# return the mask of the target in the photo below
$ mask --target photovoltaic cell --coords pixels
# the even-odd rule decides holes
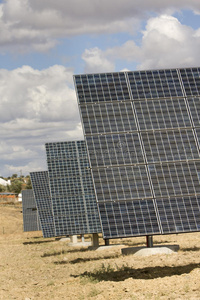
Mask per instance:
[[[100,224],[99,215],[95,197],[95,195],[86,148],[85,141],[75,141],[71,142],[66,142],[46,143],[46,150],[49,177],[53,214],[55,223],[55,230],[56,236],[65,235],[71,235],[93,233],[97,233],[102,232]]]
[[[53,216],[52,205],[51,197],[50,192],[49,180],[48,171],[42,171],[38,172],[31,172],[30,174],[33,191],[36,204],[40,221],[42,232],[44,237],[46,238],[51,237],[55,237],[55,229]]]
[[[193,69],[187,68],[189,69],[181,69],[180,71],[181,77],[186,95],[189,97],[190,96],[196,96],[200,95],[200,69],[198,68],[191,68]]]
[[[181,232],[186,232],[200,230],[200,226],[198,221],[200,217],[200,211],[199,200],[197,196],[187,196],[185,197],[165,198],[157,200],[157,203],[164,232],[174,233]]]
[[[152,198],[152,195],[149,183],[145,165],[141,166],[126,166],[110,168],[104,168],[94,169],[93,172],[97,197],[98,198],[98,202],[105,201],[129,200],[134,199]]]
[[[192,117],[193,122],[195,127],[199,127],[200,125],[200,117],[199,113],[200,109],[200,97],[195,97],[197,98],[188,98],[188,101],[189,107]]]
[[[38,213],[34,196],[32,188],[27,190],[22,190],[22,202],[23,220],[23,228],[25,232],[33,231],[37,231],[41,230],[41,225],[40,225]]]
[[[130,86],[131,98],[135,100],[136,99],[150,99],[176,97],[183,96],[181,85],[178,75],[177,70],[152,70],[154,71],[148,70],[150,71],[130,72],[127,73]]]
[[[117,202],[109,202],[99,203],[99,207],[100,211],[102,225],[104,229],[104,236],[128,236],[147,235],[153,232],[156,234],[160,232],[159,229],[153,201],[151,200],[133,200],[135,201]]]
[[[161,131],[152,131],[142,132],[141,135],[143,140],[145,153],[146,153],[146,158],[148,163],[152,163],[168,161],[175,161],[191,159],[199,159],[199,154],[197,150],[194,134],[192,129],[175,129],[177,130],[165,131],[167,130]]]
[[[134,106],[136,115],[138,120],[138,124],[139,130],[158,130],[174,128],[181,128],[190,127],[191,125],[186,105],[184,98],[167,99],[158,99],[152,100],[152,99],[144,101],[134,101]]]
[[[75,75],[74,79],[90,164],[103,231],[104,238],[110,238],[143,235],[161,234],[196,231],[200,229],[199,205],[200,201],[200,68],[189,68],[185,69],[174,69],[95,74]]]
[[[104,167],[114,165],[126,165],[140,163],[144,163],[144,159],[142,153],[138,133],[132,133],[128,134],[122,134],[104,135],[100,135],[92,136],[88,137],[88,146],[90,153],[95,153],[91,157],[92,162],[94,167]]]
[[[184,162],[168,163],[160,165],[161,164],[155,165],[149,165],[151,178],[154,189],[155,196],[160,197],[184,195],[191,195],[200,194],[200,161],[191,161],[189,162]]]
[[[85,134],[101,134],[108,133],[123,132],[127,132],[135,130],[136,132],[136,125],[135,120],[133,117],[133,108],[131,103],[124,102],[104,103],[102,102],[101,104],[97,103],[92,104],[87,106],[82,104],[82,118],[85,125]]]

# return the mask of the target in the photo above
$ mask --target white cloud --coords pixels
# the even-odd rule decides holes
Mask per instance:
[[[10,169],[8,166],[15,166],[25,170],[27,165],[30,165],[31,161],[39,168],[44,165],[45,160],[44,145],[46,142],[63,141],[83,138],[77,102],[73,85],[72,71],[61,66],[56,65],[40,71],[27,66],[10,71],[4,70],[0,70],[0,150],[1,159],[5,161],[6,167],[1,166],[1,172],[3,176],[9,175],[8,173]]]
[[[102,51],[96,47],[92,49],[86,49],[82,56],[82,58],[85,62],[85,70],[83,70],[87,73],[91,73],[104,72],[108,71],[109,72],[114,71],[114,63],[111,62],[107,59]]]
[[[0,70],[0,88],[1,102],[0,119],[7,122],[19,118],[23,118],[34,119],[38,122],[45,122],[48,118],[48,121],[60,121],[66,119],[66,112],[68,118],[72,120],[77,117],[76,96],[73,88],[72,75],[72,71],[60,66],[54,66],[41,71],[32,69],[31,67],[23,66],[23,67],[12,71]]]
[[[141,53],[139,68],[143,69],[156,67],[160,68],[169,67],[180,67],[182,66],[187,67],[195,66],[200,64],[200,59],[199,55],[198,50],[200,46],[200,40],[197,35],[197,31],[188,26],[183,25],[175,18],[171,16],[163,15],[162,16],[155,18],[150,19],[147,24],[143,37],[142,45],[140,49]]]
[[[168,39],[174,39],[175,41],[182,42],[184,41],[186,33],[185,34],[184,30],[187,31],[190,29],[186,26],[183,26],[177,19],[171,16],[167,15],[161,15],[161,16],[154,18],[149,19],[147,24],[146,29],[143,33],[144,33],[143,38],[144,39],[148,38],[149,33],[160,34],[164,36]]]
[[[55,1],[51,0],[8,0],[0,6],[0,26],[1,30],[0,37],[0,50],[2,54],[8,50],[15,52],[38,51],[46,51],[56,45],[58,38],[76,35],[93,33],[98,34],[104,33],[127,32],[133,32],[137,30],[141,19],[148,18],[150,12],[161,13],[172,12],[176,10],[185,9],[189,8],[196,12],[200,11],[200,2],[196,0],[170,0],[166,1],[150,0],[142,0],[138,2],[130,0],[100,0],[67,0],[59,0]]]
[[[138,69],[162,68],[181,67],[190,67],[200,65],[200,58],[199,54],[200,44],[200,29],[195,30],[188,26],[181,24],[176,17],[165,15],[160,15],[162,16],[148,19],[145,30],[142,32],[143,36],[140,45],[137,45],[133,40],[129,40],[121,46],[117,47],[109,48],[104,51],[96,48],[96,53],[101,53],[101,61],[107,61],[113,65],[118,60],[123,60],[128,63],[123,67],[130,69],[128,64],[135,62]],[[89,53],[90,49],[87,50]]]

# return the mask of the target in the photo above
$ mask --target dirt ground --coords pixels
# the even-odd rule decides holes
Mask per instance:
[[[95,299],[99,300],[108,299],[120,300],[147,299],[200,299],[200,233],[195,233],[165,236],[154,236],[154,245],[178,244],[181,248],[177,253],[137,257],[133,255],[122,256],[120,248],[131,246],[145,246],[145,237],[116,240],[111,240],[110,243],[125,245],[103,250],[90,250],[86,247],[72,247],[67,243],[54,238],[44,239],[41,232],[23,233],[21,205],[4,206],[0,205],[0,299],[6,300],[19,299],[27,300],[38,299],[46,300],[53,299],[63,299],[82,300]],[[86,236],[86,241],[90,240],[90,236]],[[102,245],[103,240],[99,239]]]

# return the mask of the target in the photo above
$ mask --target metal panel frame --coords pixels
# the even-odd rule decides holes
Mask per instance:
[[[96,202],[93,184],[88,159],[86,148],[85,141],[71,141],[67,142],[58,142],[45,144],[46,150],[51,196],[55,227],[56,236],[63,235],[71,235],[93,233],[101,233],[101,229],[98,210]]]
[[[40,171],[38,172],[30,172],[31,181],[32,185],[37,208],[43,235],[43,237],[47,238],[51,237],[55,237],[55,228],[53,214],[52,208],[52,204],[50,192],[49,180],[48,171]]]
[[[166,208],[170,201],[187,206],[189,211],[193,210],[193,206],[200,206],[200,123],[200,68],[189,68],[185,69],[173,69],[110,73],[74,75],[74,80],[80,112],[96,194],[96,200],[99,208],[104,238],[123,237],[133,235],[146,235],[198,231],[200,227],[200,221],[199,214],[188,214],[187,218],[191,224],[180,226],[175,207],[168,216]],[[149,233],[145,230],[146,222],[144,218],[139,221],[128,212],[126,216],[120,211],[122,217],[118,219],[114,206],[130,203],[134,207],[138,207],[137,200],[142,205],[143,201],[153,201],[154,211],[150,213],[156,216],[159,230],[152,228]],[[136,185],[132,186],[129,179],[134,180],[137,168],[143,168],[142,177],[142,183],[136,180]],[[128,222],[132,229],[128,231],[118,230],[117,228]],[[175,217],[174,226],[165,226],[167,221],[170,225],[171,213]],[[143,229],[134,234],[134,227],[138,226],[138,222],[143,225]],[[131,136],[138,136],[138,141],[132,139],[132,144],[128,142]],[[180,213],[183,222],[187,223],[185,215]],[[131,196],[131,189],[135,190],[135,196]],[[143,194],[138,193],[137,189],[143,190]],[[124,172],[128,167],[132,172]]]
[[[27,189],[29,190],[22,190],[22,203],[23,221],[23,226],[24,232],[35,231],[40,231],[41,229],[38,213],[35,201],[33,191],[32,189]]]

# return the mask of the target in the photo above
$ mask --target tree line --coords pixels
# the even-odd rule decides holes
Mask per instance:
[[[10,180],[10,185],[5,186],[1,184],[0,185],[0,192],[8,192],[17,194],[21,193],[22,190],[27,189],[32,189],[32,185],[31,183],[30,176],[28,175],[26,176],[20,175],[19,178],[17,174],[13,174],[11,177],[7,177],[7,178],[1,176],[0,178],[1,178],[7,181]]]

